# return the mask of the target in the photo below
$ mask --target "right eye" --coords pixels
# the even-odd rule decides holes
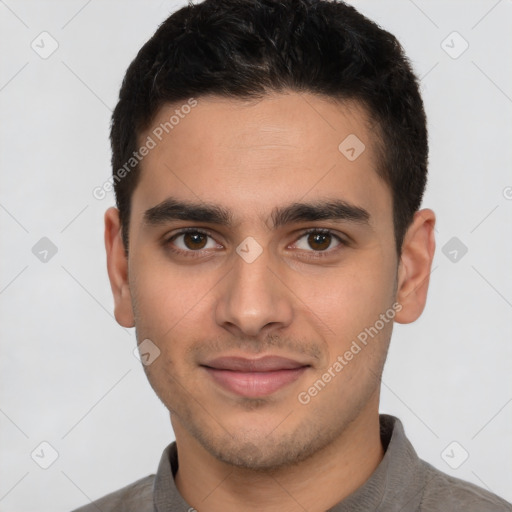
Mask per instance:
[[[186,228],[174,234],[166,240],[165,245],[169,247],[172,252],[187,256],[194,256],[202,254],[202,251],[207,251],[211,249],[219,248],[219,244],[216,243],[208,232],[195,228]],[[211,238],[210,246],[208,246],[208,238]]]

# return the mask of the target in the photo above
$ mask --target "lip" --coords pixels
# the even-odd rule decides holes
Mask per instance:
[[[307,369],[311,365],[290,359],[276,356],[266,356],[256,359],[249,359],[241,357],[222,357],[209,361],[202,365],[214,381],[226,390],[241,396],[253,398],[267,396],[279,390],[297,380]]]

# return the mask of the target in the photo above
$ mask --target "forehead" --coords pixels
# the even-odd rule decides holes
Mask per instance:
[[[339,198],[380,215],[391,213],[391,195],[387,186],[378,175],[377,137],[370,127],[365,110],[355,102],[339,103],[310,93],[269,94],[262,99],[247,101],[215,97],[201,97],[191,101],[166,105],[159,110],[151,125],[138,139],[141,145],[151,139],[153,147],[141,161],[139,182],[133,196],[132,211],[141,216],[145,210],[165,200],[169,196],[221,205],[239,215],[241,223],[245,213],[252,212],[251,218],[263,218],[278,205],[324,197]]]

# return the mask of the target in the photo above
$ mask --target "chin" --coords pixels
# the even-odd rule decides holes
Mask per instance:
[[[237,432],[234,436],[224,430],[220,436],[213,435],[211,431],[198,431],[194,428],[193,435],[206,451],[218,460],[233,467],[254,471],[262,471],[266,472],[296,465],[316,454],[323,448],[331,443],[336,434],[325,429],[320,431],[313,425],[301,425],[290,431],[278,433],[279,424],[274,432],[260,431],[255,431],[253,425],[251,430],[245,432],[241,428],[229,430]]]

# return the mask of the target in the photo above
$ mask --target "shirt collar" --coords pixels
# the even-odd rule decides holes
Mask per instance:
[[[341,502],[331,508],[328,512],[341,512],[372,511],[387,512],[405,510],[416,510],[420,502],[425,479],[424,468],[413,447],[406,437],[402,424],[398,418],[388,415],[380,414],[380,429],[381,441],[385,450],[385,454],[381,462],[367,481],[359,488]],[[164,512],[172,510],[187,512],[195,510],[186,503],[175,486],[174,477],[178,468],[178,462],[176,441],[166,447],[162,455],[155,479],[153,491],[155,512]]]
[[[340,512],[373,511],[385,512],[409,510],[417,510],[421,501],[424,484],[424,466],[406,436],[401,422],[398,418],[388,415],[380,414],[380,429],[381,441],[385,450],[384,457],[370,477],[364,484],[350,495],[329,510],[329,512]]]

